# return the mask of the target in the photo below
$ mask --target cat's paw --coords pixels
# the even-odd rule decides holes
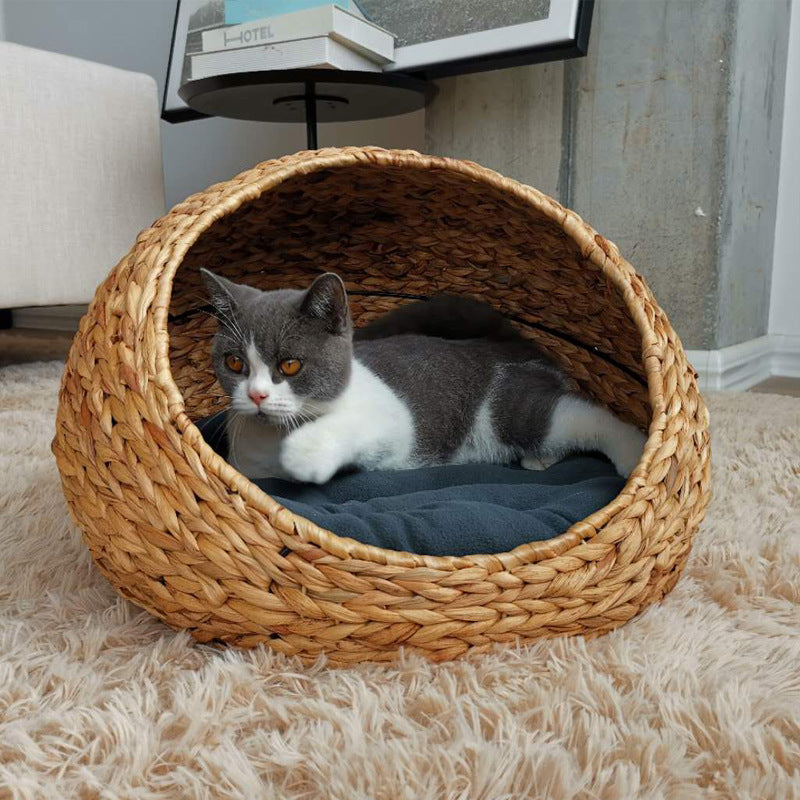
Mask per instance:
[[[309,430],[301,430],[289,436],[282,445],[279,461],[282,469],[291,479],[301,482],[322,484],[331,479],[341,466],[340,462],[335,452],[335,444],[325,436]]]

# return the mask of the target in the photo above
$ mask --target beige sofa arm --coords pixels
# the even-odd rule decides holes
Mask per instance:
[[[96,287],[128,249],[137,232],[164,213],[164,198],[157,90],[152,77],[0,41],[0,308],[89,302]]]

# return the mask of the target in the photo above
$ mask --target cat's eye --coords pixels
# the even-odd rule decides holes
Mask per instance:
[[[279,370],[284,376],[291,377],[299,373],[299,372],[302,367],[302,362],[298,359],[291,359],[285,359],[280,362],[278,366]]]
[[[239,357],[233,354],[228,354],[225,358],[226,365],[232,372],[237,373],[241,373],[244,368],[244,364],[243,360]]]

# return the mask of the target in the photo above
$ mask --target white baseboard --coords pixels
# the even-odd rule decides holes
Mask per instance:
[[[773,376],[800,377],[800,336],[771,334],[718,350],[709,351],[693,350],[687,351],[688,359],[699,373],[700,390],[745,390]]]
[[[84,305],[65,305],[61,306],[27,307],[12,310],[12,323],[14,327],[36,329],[40,330],[77,331],[80,320],[86,313],[88,306]]]
[[[776,376],[782,376],[794,378],[800,378],[800,336],[778,335],[774,334],[770,337],[773,341],[772,362],[772,374]]]

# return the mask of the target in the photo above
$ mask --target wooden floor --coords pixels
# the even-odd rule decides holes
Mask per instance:
[[[16,328],[9,329],[0,329],[0,366],[46,360],[65,359],[75,333],[70,332]]]
[[[800,378],[772,377],[765,381],[751,388],[750,391],[760,393],[766,393],[800,397]]]
[[[0,330],[0,366],[43,360],[65,359],[74,335],[72,332],[18,328]],[[753,392],[779,394],[800,397],[800,378],[773,377],[749,389]]]

